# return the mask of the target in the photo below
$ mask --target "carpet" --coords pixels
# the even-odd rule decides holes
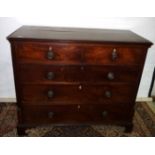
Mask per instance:
[[[151,109],[149,107],[147,103],[143,102],[137,102],[135,108],[135,112],[133,120],[134,127],[132,132],[130,133],[124,133],[124,127],[117,126],[103,125],[89,125],[91,126],[85,125],[78,125],[80,126],[75,125],[67,126],[51,125],[42,127],[38,127],[26,130],[27,135],[25,136],[30,137],[145,137],[143,136],[148,137],[155,136],[155,115]],[[0,136],[7,137],[18,137],[16,128],[17,122],[17,111],[16,104],[14,103],[0,103]]]

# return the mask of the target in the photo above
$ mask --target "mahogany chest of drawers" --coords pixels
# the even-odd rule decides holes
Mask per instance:
[[[135,101],[139,85],[148,48],[152,45],[152,43],[130,31],[124,30],[85,29],[75,28],[66,28],[23,26],[9,36],[8,39],[11,43],[11,47],[16,91],[18,110],[18,130],[19,134],[22,134],[26,128],[49,124],[112,124],[125,126],[129,132],[132,128],[132,119],[134,112]]]

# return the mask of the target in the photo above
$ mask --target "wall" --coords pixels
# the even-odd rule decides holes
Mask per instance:
[[[53,17],[51,18],[28,18],[24,17],[16,18],[0,18],[0,76],[0,98],[15,98],[14,83],[13,79],[12,64],[11,59],[9,42],[6,39],[7,36],[19,27],[23,25],[35,25],[56,26],[77,27],[101,28],[127,29],[129,29],[153,42],[155,45],[155,18],[97,18],[93,17],[89,18],[88,17],[72,18],[68,16],[68,18],[63,18],[59,17],[59,18],[53,15]],[[149,90],[150,85],[154,66],[155,66],[155,46],[152,46],[149,50],[146,61],[144,69],[143,74],[138,93],[137,97],[147,97]]]

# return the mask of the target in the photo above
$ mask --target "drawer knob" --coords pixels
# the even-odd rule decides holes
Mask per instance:
[[[111,98],[112,94],[110,91],[105,91],[105,95],[107,98]]]
[[[48,72],[46,76],[48,80],[50,80],[54,79],[54,73],[52,72]]]
[[[54,54],[52,50],[52,47],[49,47],[49,49],[47,53],[47,58],[48,60],[52,60],[54,58]]]
[[[53,98],[54,94],[55,93],[51,90],[49,90],[47,94],[48,98]]]
[[[115,77],[113,72],[109,72],[107,76],[107,77],[109,80],[113,80]]]
[[[108,114],[108,112],[107,111],[103,111],[102,114],[103,118],[107,116]]]
[[[53,112],[49,112],[48,115],[49,118],[53,118],[54,114]]]
[[[112,52],[112,60],[116,60],[118,58],[118,54],[116,49],[114,48]]]

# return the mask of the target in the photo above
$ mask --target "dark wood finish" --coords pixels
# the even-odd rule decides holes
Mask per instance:
[[[37,63],[60,64],[80,64],[78,63],[87,64],[93,64],[97,65],[105,64],[103,65],[130,64],[143,64],[145,57],[146,51],[146,47],[135,47],[123,46],[113,44],[109,45],[90,44],[84,43],[86,44],[78,43],[70,43],[68,47],[68,43],[52,43],[46,42],[48,43],[40,42],[20,42],[18,43],[17,44],[17,58],[19,62],[24,63]],[[54,54],[53,59],[48,60],[47,55],[50,47],[51,48],[53,53]],[[112,53],[115,48],[118,56],[115,61],[112,58]]]
[[[53,124],[111,124],[122,125],[126,127],[126,131],[132,131],[132,119],[134,112],[134,106],[140,80],[148,48],[153,44],[145,39],[129,31],[123,30],[104,30],[98,29],[60,28],[38,27],[24,26],[19,29],[10,35],[8,38],[11,44],[13,66],[14,72],[18,109],[18,134],[24,134],[24,130],[29,127],[35,127],[36,125]]]
[[[19,62],[25,62],[23,63],[30,62],[41,62],[45,63],[46,62],[51,64],[55,64],[59,63],[63,64],[67,63],[69,64],[80,63],[81,61],[81,49],[76,46],[68,46],[68,44],[54,44],[37,42],[31,43],[19,42],[17,46],[18,46],[17,52],[18,50],[17,59],[19,59]],[[52,49],[51,51],[53,52],[54,56],[52,60],[49,60],[47,56],[50,46]]]
[[[34,102],[32,103],[37,105],[42,104],[40,105],[52,104],[81,104],[86,104],[90,103],[94,104],[115,103],[127,101],[128,102],[133,102],[135,98],[133,90],[135,88],[134,84],[113,84],[105,85],[107,84],[101,85],[87,85],[83,84],[77,85],[70,84],[72,85],[58,85],[60,84],[54,85],[55,84],[51,85],[22,85],[21,92],[21,98],[22,102],[29,102],[26,104],[33,104],[30,102]],[[49,90],[53,91],[54,95],[50,99],[48,96],[48,92]],[[111,92],[111,97],[107,97],[105,93],[107,91]]]
[[[19,68],[18,70],[20,74],[19,76],[21,84],[40,84],[65,83],[65,82],[72,83],[84,83],[93,82],[100,83],[107,82],[111,83],[114,82],[118,82],[125,83],[123,82],[132,83],[137,82],[138,80],[139,71],[140,67],[138,66],[132,66],[130,65],[125,67],[121,65],[113,66],[101,66],[95,67],[97,66],[79,65],[70,66],[58,65],[60,66],[52,65],[46,65],[26,64],[22,64],[18,66]],[[54,76],[50,79],[48,79],[48,72],[52,72]],[[109,78],[108,74],[113,73],[114,77],[113,79]]]
[[[111,45],[112,46],[106,47],[108,46],[87,46],[83,53],[83,62],[89,64],[105,64],[115,65],[122,64],[120,65],[133,64],[142,64],[144,60],[146,52],[145,53],[146,49],[144,48],[135,48],[123,47]],[[112,53],[115,48],[118,56],[114,61],[112,58]]]
[[[151,45],[152,45],[152,43],[146,39],[128,30],[124,30],[100,29],[92,29],[76,28],[48,27],[27,26],[23,26],[9,36],[8,39],[8,40],[12,41],[13,40],[23,40],[25,41],[30,40],[30,41],[34,40],[49,41],[47,40],[54,41],[64,41],[71,42],[76,41],[76,42],[80,41],[87,42],[89,41],[92,42],[112,43],[116,43],[121,44],[119,43],[136,44],[140,44],[141,46],[145,46],[147,47]]]
[[[121,122],[127,122],[131,117],[132,111],[128,105],[125,107],[126,106],[115,105],[111,106],[107,105],[66,105],[62,106],[36,106],[38,107],[34,106],[28,107],[30,106],[25,106],[23,110],[23,120],[29,124],[43,124],[52,123],[56,124],[58,123],[62,124],[66,123],[70,124],[74,122],[75,123],[86,123],[101,124],[107,122],[114,122],[112,121]],[[49,114],[52,113],[52,116]]]

